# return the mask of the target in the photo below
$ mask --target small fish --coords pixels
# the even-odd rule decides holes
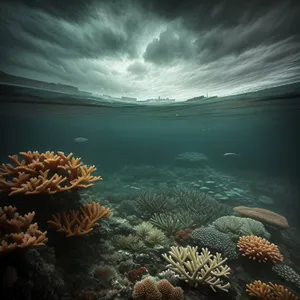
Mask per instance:
[[[223,156],[240,156],[240,154],[234,153],[224,153]]]
[[[74,139],[74,142],[83,143],[88,141],[88,139],[83,137],[78,137]]]
[[[137,190],[140,190],[141,188],[133,186],[129,186],[129,188]]]

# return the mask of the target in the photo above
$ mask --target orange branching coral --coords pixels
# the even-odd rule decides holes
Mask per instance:
[[[111,212],[109,208],[106,208],[98,203],[94,202],[90,204],[86,204],[81,207],[79,211],[72,210],[68,213],[63,213],[63,219],[60,214],[53,215],[53,220],[48,221],[48,224],[56,228],[58,232],[62,232],[68,237],[75,236],[84,235],[92,231],[94,226],[98,226],[100,225],[96,222],[101,219],[109,217]]]
[[[0,167],[0,192],[6,192],[10,195],[23,194],[40,194],[42,193],[51,194],[76,188],[87,188],[93,185],[94,181],[102,180],[101,176],[93,176],[92,173],[96,170],[95,166],[89,166],[83,165],[80,158],[74,158],[72,152],[66,156],[63,152],[58,151],[57,153],[48,151],[44,153],[34,152],[28,151],[30,152],[21,152],[19,153],[23,160],[19,159],[18,155],[10,155],[11,164],[2,164]]]
[[[273,225],[282,228],[289,228],[289,226],[288,222],[286,218],[276,213],[266,209],[260,208],[255,208],[243,206],[236,206],[238,207],[234,207],[234,211],[240,215],[244,217],[246,217],[254,219],[270,225]]]
[[[269,282],[269,284],[264,283],[259,280],[257,280],[252,283],[245,286],[248,288],[246,290],[250,296],[253,296],[258,298],[262,300],[298,300],[298,297],[292,294],[288,289],[284,288],[284,286],[275,284]]]
[[[17,212],[17,208],[12,206],[7,206],[3,207],[0,207],[0,228],[1,232],[10,233],[19,232],[24,229],[28,228],[28,227],[32,222],[33,219],[35,215],[35,212],[29,213],[22,216]]]
[[[34,247],[41,246],[45,245],[48,239],[46,237],[47,231],[43,232],[39,231],[37,223],[31,224],[35,214],[35,212],[30,213],[23,216],[19,215],[17,211],[16,207],[8,206],[0,207],[0,253],[6,253],[18,248]]]
[[[251,259],[259,261],[264,263],[268,262],[277,263],[283,261],[283,257],[280,252],[277,245],[271,243],[265,239],[257,236],[251,235],[247,235],[249,236],[244,236],[240,237],[237,246],[239,250],[243,252],[242,256],[247,256]]]

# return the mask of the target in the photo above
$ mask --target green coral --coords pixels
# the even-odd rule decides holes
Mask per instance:
[[[195,245],[200,247],[205,247],[212,248],[220,252],[230,259],[236,259],[238,256],[236,244],[228,235],[219,231],[213,226],[203,227],[199,229],[195,229],[191,234],[191,238]]]
[[[181,229],[183,229],[183,226],[179,218],[175,215],[171,214],[162,213],[160,214],[154,214],[154,215],[150,220],[150,222],[170,235],[174,234],[176,232]]]
[[[127,250],[133,252],[141,252],[147,249],[143,241],[137,236],[132,234],[131,234],[127,236],[121,235],[116,235],[113,240],[114,244],[121,249]]]
[[[166,237],[164,233],[159,229],[153,226],[151,223],[147,222],[142,222],[142,223],[136,226],[135,228],[137,236],[142,239],[142,240],[146,245],[150,247],[154,247],[158,245],[164,245],[166,242]]]
[[[136,200],[137,207],[144,216],[151,216],[156,213],[164,212],[169,210],[171,200],[167,197],[166,197],[164,193],[157,193],[150,191],[142,191]]]
[[[284,264],[276,264],[272,267],[272,271],[274,272],[288,282],[295,284],[299,289],[300,287],[300,275],[290,267]]]
[[[262,237],[268,239],[270,238],[270,233],[266,231],[264,225],[260,222],[249,218],[245,218],[234,216],[222,216],[213,222],[213,226],[220,232],[228,234],[233,240],[237,240],[240,236],[249,235],[254,235]]]
[[[136,234],[131,234],[127,236],[119,235],[114,238],[114,244],[122,249],[127,250],[134,252],[140,252],[146,250],[147,248],[151,248],[159,246],[163,246],[167,243],[167,239],[164,233],[159,229],[155,227],[149,222],[142,222],[142,223],[134,227]]]

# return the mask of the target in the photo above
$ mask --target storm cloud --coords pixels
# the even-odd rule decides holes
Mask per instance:
[[[251,1],[215,1],[117,0],[112,1],[78,0],[67,5],[67,1],[49,0],[41,1],[31,0],[7,0],[0,3],[0,70],[16,75],[48,81],[74,85],[81,89],[99,94],[109,94],[113,96],[131,96],[143,99],[157,96],[184,99],[205,94],[214,95],[225,95],[254,90],[300,81],[300,4],[296,1]]]

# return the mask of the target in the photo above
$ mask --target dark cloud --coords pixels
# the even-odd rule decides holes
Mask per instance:
[[[72,1],[50,0],[45,0],[41,1],[37,0],[2,0],[3,4],[5,2],[11,4],[12,6],[22,4],[30,9],[46,13],[54,17],[62,18],[70,21],[74,21],[79,22],[84,20],[89,17],[91,13],[93,8],[97,1],[95,0],[76,0]],[[98,3],[105,2],[100,0]]]
[[[147,74],[147,68],[143,63],[139,62],[134,62],[134,63],[128,66],[127,70],[131,73],[135,75],[136,75],[140,76],[145,74],[146,72]]]
[[[2,0],[0,6],[0,69],[18,75],[50,81],[71,84],[90,91],[115,95],[128,95],[142,98],[155,96],[183,98],[205,93],[225,94],[237,91],[292,82],[300,80],[300,0],[254,0],[250,1],[230,0],[204,1],[180,0],[79,0],[70,1],[54,0]]]
[[[180,5],[179,1],[175,6],[169,6],[170,10],[166,9],[166,15],[179,16],[185,26],[185,31],[181,31],[175,27],[166,29],[160,36],[152,41],[146,49],[145,58],[156,63],[168,63],[179,58],[189,58],[197,53],[201,55],[201,62],[215,60],[227,55],[238,55],[250,49],[264,45],[269,45],[287,39],[292,39],[294,43],[300,44],[300,33],[298,29],[300,26],[300,3],[297,8],[288,3],[275,5],[275,1],[268,7],[260,6],[254,2],[240,10],[241,4],[234,9],[230,6],[226,6],[225,3],[220,1],[217,5],[208,4],[191,7],[192,1],[188,1],[185,5]],[[192,30],[190,32],[186,31],[188,27]],[[195,40],[191,43],[192,36]],[[193,15],[197,14],[197,18]]]
[[[153,62],[159,64],[168,64],[177,60],[178,59],[189,59],[195,54],[193,50],[192,39],[191,37],[187,35],[186,31],[182,29],[181,24],[177,22],[176,24],[172,24],[165,29],[161,34],[150,43],[148,45],[144,54],[145,60]]]

